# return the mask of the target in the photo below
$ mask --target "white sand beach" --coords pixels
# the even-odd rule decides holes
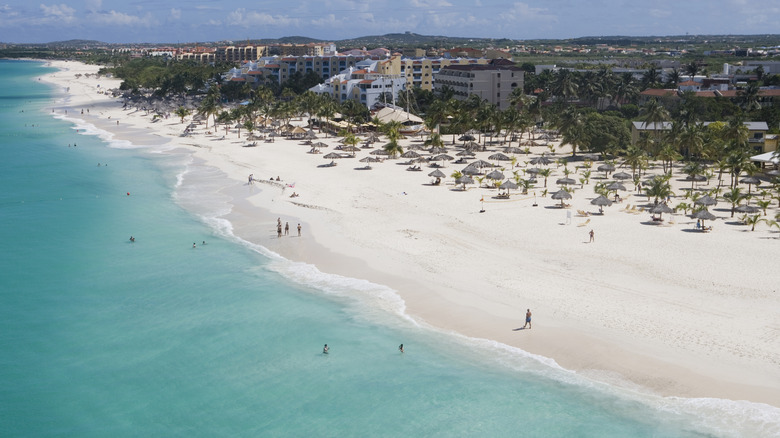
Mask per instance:
[[[709,209],[718,217],[709,233],[694,231],[696,220],[682,214],[664,215],[664,223],[652,222],[650,214],[625,212],[626,205],[645,207],[649,201],[628,180],[623,202],[604,208],[604,215],[577,216],[577,210],[595,213],[593,185],[604,177],[594,169],[590,183],[574,193],[570,208],[557,208],[558,201],[542,196],[542,180],[526,195],[515,189],[509,199],[496,199],[497,190],[474,186],[458,191],[449,175],[439,186],[431,185],[430,169],[423,163],[421,171],[408,171],[403,157],[372,164],[372,170],[356,170],[371,148],[337,161],[338,166],[325,168],[323,156],[338,146],[338,138],[318,136],[331,147],[312,155],[302,141],[282,138],[247,148],[246,132],[217,130],[200,125],[190,137],[179,136],[192,118],[183,123],[175,116],[155,122],[143,111],[123,110],[122,102],[99,92],[119,86],[119,79],[74,77],[77,73],[96,73],[99,67],[57,60],[51,64],[62,70],[43,78],[69,90],[67,102],[54,106],[55,113],[69,112],[122,138],[143,143],[154,135],[171,147],[190,149],[195,158],[226,173],[224,192],[233,197],[233,211],[227,215],[237,236],[261,245],[289,259],[315,264],[320,270],[391,286],[404,299],[408,316],[441,329],[493,340],[553,359],[563,367],[596,380],[639,386],[663,396],[709,397],[760,402],[780,407],[780,295],[778,291],[779,232],[760,223],[753,232],[730,216],[730,205],[723,202]],[[677,171],[671,205],[678,204],[690,183]],[[558,190],[555,180],[564,176],[562,168],[552,164],[553,174],[546,183],[550,193]],[[276,217],[290,224],[290,236],[276,236]],[[529,159],[548,150],[537,145],[530,154],[517,156],[522,168]],[[520,330],[528,308],[533,312],[533,329]],[[485,160],[501,148],[490,145],[475,158]],[[445,162],[443,172],[448,175],[466,166]],[[571,154],[569,147],[558,147],[555,158]],[[709,189],[718,183],[715,178],[699,187]],[[511,176],[511,164],[502,161],[507,176]],[[401,146],[413,144],[419,138],[408,138]],[[296,224],[302,224],[302,236],[297,238]],[[778,211],[774,200],[768,218]],[[660,165],[649,170],[651,174],[661,173]],[[594,230],[594,242],[589,242],[589,230]],[[250,173],[258,182],[247,184]]]

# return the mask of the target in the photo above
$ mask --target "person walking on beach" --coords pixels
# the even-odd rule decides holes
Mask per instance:
[[[592,243],[594,242],[594,231],[592,228],[589,233],[589,242]]]
[[[285,222],[284,233],[285,235],[289,235],[289,222]]]
[[[298,236],[299,237],[301,236],[301,232],[302,226],[301,228],[300,222],[297,226]]]
[[[531,320],[532,314],[530,310],[531,309],[527,309],[526,317],[525,321],[525,325],[523,327],[524,330],[527,326],[530,330],[531,328]]]
[[[325,344],[323,350],[323,354],[328,354],[329,350],[329,348],[327,344]]]

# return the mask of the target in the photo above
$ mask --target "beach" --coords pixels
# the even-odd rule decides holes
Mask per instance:
[[[67,92],[67,100],[53,108],[54,114],[77,117],[140,147],[140,138],[157,138],[172,150],[189,150],[196,164],[218,169],[225,176],[219,192],[230,198],[230,212],[224,215],[235,235],[287,258],[316,266],[320,271],[389,286],[403,299],[403,314],[416,324],[469,337],[490,340],[552,359],[560,366],[593,380],[662,396],[745,400],[780,407],[780,306],[775,275],[780,234],[760,223],[753,232],[730,217],[730,206],[723,202],[710,209],[719,219],[707,223],[714,228],[709,233],[695,232],[696,220],[679,213],[661,224],[652,221],[649,213],[625,212],[626,205],[645,206],[649,201],[627,181],[622,203],[606,207],[603,215],[577,216],[578,210],[595,213],[593,185],[605,175],[594,170],[589,184],[577,189],[565,210],[557,207],[560,202],[543,195],[543,179],[527,195],[514,190],[509,199],[496,199],[497,190],[472,185],[461,191],[449,176],[435,187],[425,164],[422,171],[408,171],[403,157],[373,164],[371,170],[357,170],[370,148],[327,168],[323,155],[338,146],[338,137],[317,137],[330,146],[321,154],[310,154],[301,141],[279,137],[248,148],[247,132],[199,125],[191,136],[181,136],[192,117],[182,123],[176,116],[152,122],[152,114],[122,107],[122,102],[101,92],[119,86],[120,80],[74,75],[97,72],[99,67],[57,60],[51,64],[61,70],[44,78]],[[675,205],[691,184],[677,171],[673,179]],[[563,168],[552,164],[553,174],[546,183],[549,194],[559,190],[555,180],[563,177]],[[277,218],[290,225],[290,236],[276,237]],[[538,145],[530,156],[518,155],[519,164],[548,150]],[[533,312],[533,329],[522,329],[527,308]],[[449,163],[441,170],[447,175],[466,166]],[[484,159],[501,148],[491,145],[475,159]],[[557,147],[554,158],[570,155],[569,147]],[[420,140],[411,136],[400,143],[406,147]],[[511,175],[510,163],[501,162],[505,175]],[[714,179],[699,188],[708,189],[718,183]],[[768,218],[778,210],[774,201]],[[443,136],[449,148],[453,138]],[[660,165],[649,171],[660,174]]]

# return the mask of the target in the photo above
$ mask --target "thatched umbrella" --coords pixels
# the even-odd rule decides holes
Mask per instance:
[[[615,170],[615,166],[611,164],[607,163],[600,165],[597,168],[598,171],[605,172],[605,178],[606,178],[609,172],[613,172]]]
[[[548,165],[552,163],[552,160],[551,160],[547,157],[543,155],[539,157],[536,157],[530,160],[530,163],[534,165]]]
[[[358,160],[361,162],[371,163],[374,162],[381,162],[382,160],[381,158],[368,156]]]
[[[703,209],[696,212],[691,215],[692,218],[700,219],[703,231],[705,229],[704,225],[704,221],[707,220],[713,220],[718,218],[706,209]]]
[[[491,155],[487,158],[490,160],[505,161],[511,161],[510,157],[502,153],[496,153]]]
[[[479,168],[492,167],[493,167],[493,164],[487,161],[483,160],[478,160],[473,162],[469,165],[474,166]]]
[[[632,175],[621,171],[622,172],[618,172],[612,175],[613,178],[619,180],[625,180],[632,179]]]
[[[431,158],[431,161],[450,161],[454,159],[455,158],[451,156],[446,154],[440,154]]]
[[[515,182],[510,180],[506,180],[506,181],[502,183],[499,187],[501,189],[507,189],[505,190],[513,189],[513,190],[518,188],[518,186]]]
[[[345,158],[344,155],[334,152],[332,152],[323,156],[324,159],[338,159]]]
[[[494,180],[503,180],[504,178],[504,174],[497,170],[494,170],[486,175],[486,178]]]
[[[555,200],[560,200],[561,202],[561,208],[565,208],[564,200],[573,198],[571,194],[565,190],[561,189],[551,195],[551,198]]]
[[[759,208],[754,206],[748,205],[741,205],[737,207],[736,206],[735,211],[738,212],[748,214],[754,214],[759,212],[760,210]]]
[[[461,172],[465,175],[476,175],[481,173],[481,170],[475,166],[471,165],[467,165]]]
[[[752,176],[748,176],[738,181],[741,183],[747,184],[749,185],[749,189],[748,196],[751,192],[751,186],[754,184],[758,185],[759,183],[760,185],[760,180],[756,177]]]
[[[442,170],[437,169],[428,174],[429,177],[439,178],[443,178],[447,176],[441,171]]]
[[[420,154],[414,151],[407,151],[402,154],[401,155],[402,158],[416,158],[420,157]]]
[[[603,214],[603,207],[606,206],[611,206],[613,202],[607,198],[603,195],[600,195],[592,200],[590,204],[599,206],[599,212]]]
[[[458,156],[464,157],[465,156],[471,157],[475,156],[475,153],[472,152],[467,150],[464,150],[457,153],[455,154]]]
[[[463,188],[465,191],[465,185],[468,184],[474,184],[474,180],[471,177],[467,176],[460,176],[462,177],[456,179],[456,184],[463,184]]]
[[[671,214],[674,210],[665,203],[659,203],[650,208],[649,212],[654,215],[657,214],[659,215],[659,220],[660,220],[663,213],[667,213]]]
[[[717,204],[717,200],[708,195],[705,195],[695,200],[694,203],[695,205],[708,206],[716,205]]]
[[[611,191],[615,191],[620,190],[625,191],[628,189],[621,183],[617,182],[613,182],[606,187],[607,190]]]
[[[572,185],[576,184],[576,181],[574,179],[566,177],[567,178],[561,178],[556,180],[556,184],[561,185]]]

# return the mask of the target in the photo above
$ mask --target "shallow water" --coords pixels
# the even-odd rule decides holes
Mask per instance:
[[[230,234],[230,224],[218,218],[229,209],[228,198],[215,191],[225,184],[221,172],[194,163],[188,155],[153,147],[135,149],[82,122],[51,117],[56,91],[34,80],[48,70],[39,63],[0,61],[0,243],[0,393],[0,430],[4,436],[259,436],[563,436],[625,437],[771,436],[780,433],[776,411],[760,405],[726,401],[661,398],[589,381],[556,366],[552,361],[487,341],[468,339],[419,325],[403,314],[403,304],[391,289],[363,281],[324,274],[311,265],[290,262]],[[330,345],[329,355],[321,354],[324,342]],[[404,342],[406,354],[396,350]]]

